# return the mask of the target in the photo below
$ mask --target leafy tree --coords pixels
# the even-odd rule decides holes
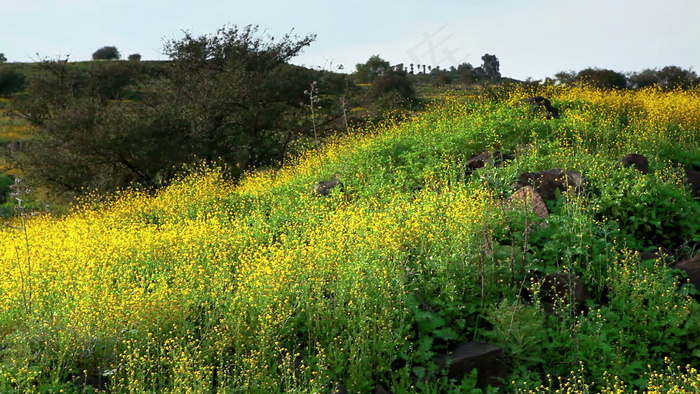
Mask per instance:
[[[365,64],[357,64],[355,75],[357,82],[362,83],[372,83],[375,79],[392,71],[392,68],[389,62],[384,60],[377,55],[373,55]]]
[[[131,83],[142,92],[141,100],[102,100],[82,77],[58,62],[45,62],[43,76],[32,81],[29,95],[17,104],[17,110],[38,127],[38,136],[25,145],[20,165],[28,175],[63,190],[75,192],[85,188],[107,191],[134,183],[149,187],[163,185],[185,164],[201,160],[224,164],[233,178],[250,168],[275,164],[281,160],[289,143],[307,130],[302,104],[303,92],[316,76],[290,69],[288,61],[315,40],[313,35],[301,38],[288,34],[279,39],[272,37],[264,39],[257,34],[257,27],[247,26],[243,28],[225,27],[210,35],[194,36],[186,32],[184,38],[170,40],[164,43],[164,52],[170,59],[163,74],[142,82],[135,78]]]
[[[483,62],[481,66],[487,78],[501,78],[500,69],[500,63],[498,59],[495,55],[486,54],[481,57]]]
[[[121,55],[115,46],[106,46],[99,49],[92,54],[92,60],[119,60],[121,57]]]
[[[127,87],[135,83],[135,80],[139,71],[138,66],[132,63],[119,62],[99,63],[90,70],[85,81],[84,89],[88,89],[88,94],[104,100],[115,100],[129,96],[129,92],[127,91]]]
[[[136,53],[135,54],[131,54],[128,56],[128,60],[134,62],[136,62],[141,61],[142,57],[140,54]]]
[[[669,90],[676,89],[686,89],[700,84],[700,80],[694,71],[683,69],[677,66],[667,66],[656,72],[658,82],[661,87]]]
[[[630,87],[636,88],[640,88],[657,85],[667,90],[680,89],[687,89],[700,84],[700,79],[694,71],[683,69],[677,66],[668,66],[661,69],[646,69],[637,73],[632,73],[629,77]]]
[[[575,82],[576,80],[577,73],[576,72],[572,70],[573,71],[561,71],[555,74],[555,77],[558,82],[564,84],[569,84]]]
[[[385,108],[394,108],[400,106],[408,106],[412,105],[415,98],[415,92],[412,81],[408,77],[407,72],[403,71],[390,71],[379,76],[375,79],[370,92],[370,98],[374,101],[378,101],[380,105]]]
[[[605,89],[624,89],[627,85],[627,79],[624,74],[612,70],[595,68],[588,68],[577,72],[576,81],[585,83],[592,86]]]
[[[439,71],[436,75],[435,81],[436,85],[442,86],[443,85],[448,85],[452,83],[452,77],[450,73],[446,71]]]
[[[629,87],[634,88],[641,88],[653,86],[659,84],[659,78],[657,74],[658,70],[650,69],[646,69],[640,72],[632,73],[628,76],[628,83]]]
[[[4,53],[0,53],[0,64],[3,63],[7,62],[7,58],[5,57]]]

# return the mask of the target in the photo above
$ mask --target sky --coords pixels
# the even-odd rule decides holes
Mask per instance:
[[[700,0],[404,0],[400,1],[370,0],[337,1],[327,0],[197,0],[0,0],[0,50],[10,62],[26,62],[69,57],[70,61],[90,60],[93,52],[104,46],[116,46],[124,58],[137,52],[145,60],[168,60],[162,52],[164,40],[181,39],[187,31],[197,36],[211,34],[223,26],[258,25],[261,33],[279,36],[292,32],[300,37],[315,34],[317,39],[291,63],[336,71],[342,66],[345,72],[353,72],[357,64],[377,55],[393,64],[423,64],[445,68],[467,62],[479,67],[483,54],[493,54],[499,59],[501,75],[512,78],[541,80],[562,71],[578,71],[590,67],[630,72],[673,65],[698,72],[700,65]]]

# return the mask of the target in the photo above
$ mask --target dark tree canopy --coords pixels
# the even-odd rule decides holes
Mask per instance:
[[[415,98],[415,91],[412,83],[405,71],[394,71],[392,70],[375,78],[370,91],[370,96],[373,101],[378,101],[383,106],[389,108],[400,106],[410,106]]]
[[[591,86],[607,89],[623,89],[627,87],[627,80],[624,74],[612,70],[595,68],[588,68],[583,70],[579,71],[575,79],[576,81],[585,83]]]
[[[301,38],[289,34],[279,38],[260,36],[254,26],[221,28],[215,34],[196,36],[186,32],[183,38],[165,41],[164,52],[171,60],[160,66],[162,70],[146,77],[143,63],[135,62],[96,64],[107,68],[97,68],[88,75],[80,75],[60,62],[46,62],[40,66],[45,69],[30,85],[25,99],[19,101],[16,109],[37,127],[37,137],[25,145],[20,165],[28,176],[63,190],[76,192],[84,188],[108,191],[135,183],[149,187],[164,185],[182,165],[203,160],[224,165],[233,178],[252,168],[275,164],[281,160],[289,143],[309,129],[302,101],[304,91],[317,76],[312,71],[285,63],[298,54],[314,40],[314,35]],[[138,100],[125,99],[124,91],[137,93]]]
[[[483,62],[482,66],[481,66],[487,78],[498,78],[501,76],[500,69],[500,63],[498,59],[495,55],[485,54],[481,58]]]
[[[372,83],[375,79],[392,71],[392,68],[389,62],[384,60],[376,54],[375,56],[370,57],[366,63],[356,65],[356,69],[355,76],[358,83]]]
[[[92,54],[92,60],[119,60],[121,57],[121,55],[115,46],[106,46],[99,49]]]

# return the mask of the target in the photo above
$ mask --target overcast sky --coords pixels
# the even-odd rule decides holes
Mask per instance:
[[[392,63],[419,64],[447,67],[465,62],[478,66],[484,53],[498,56],[502,75],[519,79],[551,77],[559,71],[580,70],[589,67],[606,68],[624,72],[675,65],[699,72],[700,60],[700,0],[435,0],[429,1],[407,0],[392,2],[381,0],[334,1],[330,0],[197,0],[0,0],[0,50],[10,62],[30,62],[39,58],[70,57],[71,61],[90,60],[93,52],[104,46],[116,46],[123,56],[139,52],[144,60],[165,60],[162,50],[164,39],[182,38],[183,30],[199,35],[212,33],[224,25],[256,25],[274,35],[282,35],[292,30],[300,36],[316,34],[318,39],[292,63],[331,69],[343,65],[346,71],[353,71],[356,63],[363,63],[374,54]]]

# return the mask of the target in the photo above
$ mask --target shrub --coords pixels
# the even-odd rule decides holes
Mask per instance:
[[[118,60],[122,57],[118,50],[115,46],[106,46],[99,49],[92,54],[92,60]]]
[[[27,77],[23,73],[9,69],[4,70],[0,71],[0,96],[9,96],[24,89],[27,83]]]

